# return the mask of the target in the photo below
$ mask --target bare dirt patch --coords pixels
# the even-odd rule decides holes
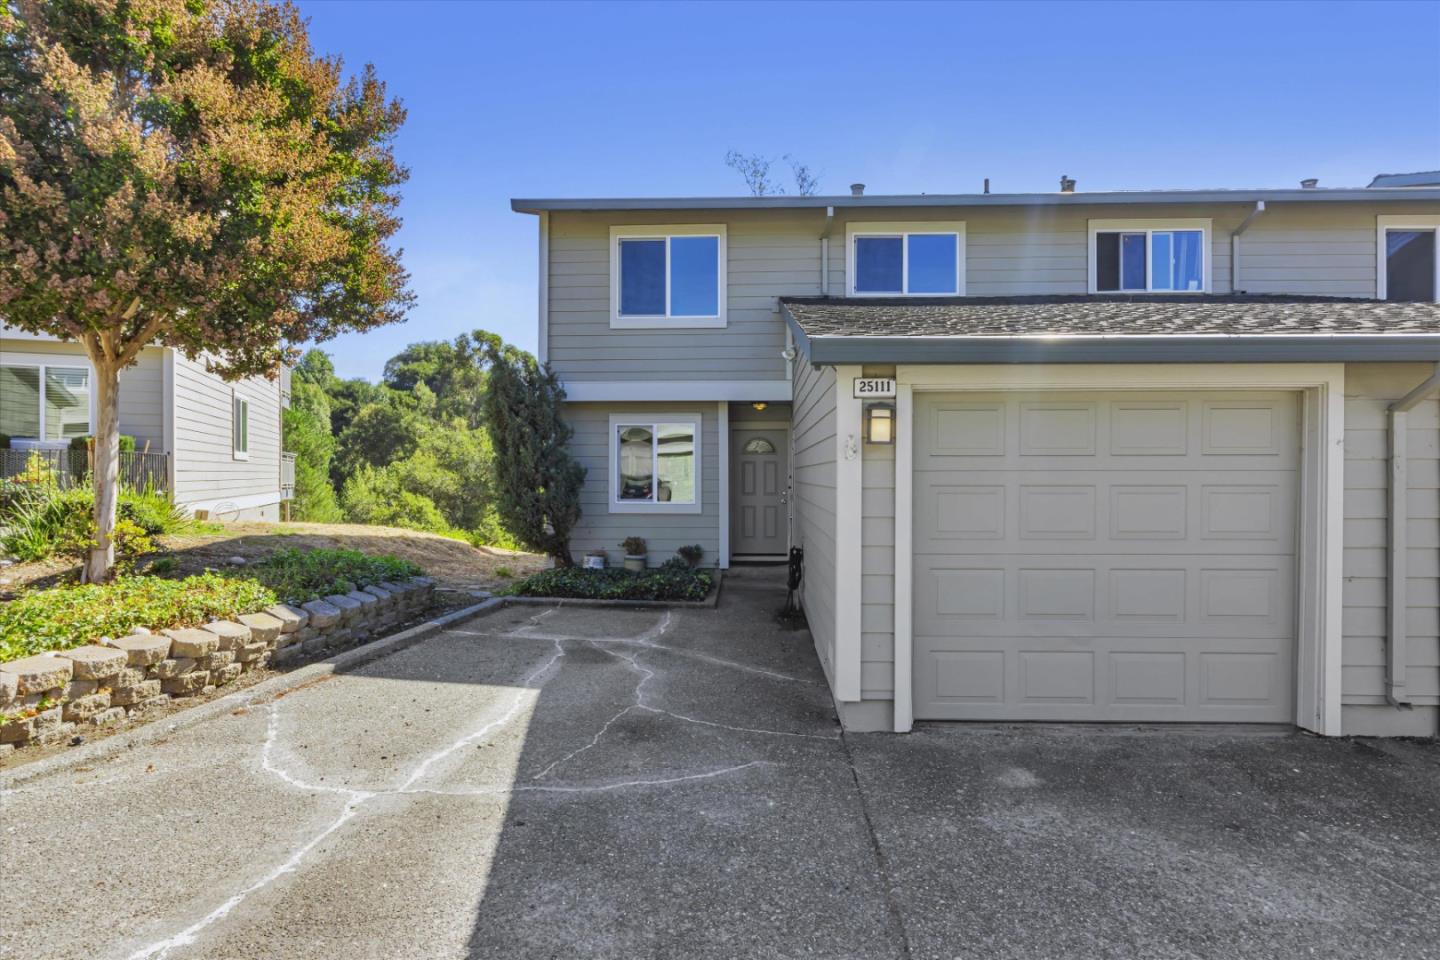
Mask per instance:
[[[183,576],[227,565],[234,556],[256,562],[281,549],[349,548],[375,555],[386,554],[413,561],[442,586],[458,590],[491,590],[546,567],[545,557],[488,547],[478,548],[464,542],[429,533],[392,527],[345,524],[242,522],[220,524],[222,532],[200,535],[165,536],[156,539],[180,564],[172,576]],[[0,598],[23,587],[46,587],[78,576],[79,565],[66,560],[0,567]]]

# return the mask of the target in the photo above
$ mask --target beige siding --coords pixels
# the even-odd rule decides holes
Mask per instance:
[[[651,566],[670,558],[681,545],[699,544],[705,549],[704,566],[714,566],[718,560],[720,511],[719,506],[718,406],[714,403],[673,403],[657,404],[631,403],[599,404],[566,404],[565,418],[575,431],[569,450],[588,471],[582,493],[582,517],[571,538],[571,547],[577,562],[587,550],[604,549],[614,565],[624,556],[619,543],[630,534],[646,538]],[[611,414],[633,413],[647,416],[654,413],[701,413],[701,513],[679,514],[609,513],[609,426]]]
[[[868,210],[838,214],[830,250],[830,295],[846,294],[845,224],[877,220],[964,220],[967,234],[967,296],[1082,294],[1088,290],[1088,221],[1094,219],[1211,218],[1212,285],[1214,293],[1231,293],[1231,234],[1254,207],[1250,203],[1197,206],[1080,206],[1063,208]],[[1375,297],[1377,214],[1440,214],[1440,204],[1429,202],[1402,206],[1391,204],[1272,204],[1241,237],[1241,290],[1252,293],[1325,295],[1365,298]]]
[[[862,563],[861,700],[892,700],[894,687],[894,571],[895,549],[895,446],[862,444],[861,543]],[[863,376],[894,377],[894,366],[865,366]]]
[[[1388,608],[1388,456],[1387,406],[1425,378],[1432,368],[1427,364],[1352,364],[1347,367],[1346,381],[1343,701],[1346,705],[1345,732],[1407,732],[1410,719],[1384,702],[1386,624]],[[1408,523],[1407,691],[1416,705],[1440,705],[1440,401],[1432,397],[1409,414]]]
[[[782,295],[812,295],[821,291],[820,234],[824,228],[823,211],[766,211],[614,212],[556,212],[550,216],[549,358],[563,379],[570,382],[783,379],[784,332],[775,300]],[[1232,292],[1231,234],[1254,208],[1248,203],[1200,205],[1084,205],[1026,208],[838,208],[829,241],[829,294],[846,293],[846,226],[866,221],[965,221],[967,294],[973,296],[1084,294],[1088,287],[1090,219],[1210,218],[1212,291]],[[1276,203],[1254,221],[1241,242],[1240,289],[1252,293],[1332,295],[1363,298],[1375,296],[1377,214],[1438,214],[1440,203]],[[647,223],[724,223],[727,227],[728,326],[721,330],[614,330],[610,329],[610,227]]]
[[[151,452],[164,452],[164,400],[163,350],[156,348],[148,348],[143,351],[135,364],[121,372],[119,382],[121,433],[135,437],[137,449],[144,450],[148,444]],[[90,366],[82,348],[78,344],[36,339],[0,338],[0,362],[23,361],[22,356],[41,357],[50,362],[73,362],[81,366]]]
[[[797,544],[805,551],[805,567],[800,596],[823,668],[833,683],[836,633],[835,558],[836,507],[836,426],[835,373],[832,367],[813,369],[802,357],[796,360],[792,428],[795,531]]]
[[[1410,416],[1408,596],[1407,625],[1408,690],[1418,709],[1404,713],[1384,702],[1385,657],[1388,451],[1385,411],[1389,401],[1400,397],[1431,372],[1428,364],[1348,364],[1346,382],[1343,664],[1344,731],[1348,733],[1433,733],[1440,696],[1440,399],[1426,400]],[[887,699],[893,689],[893,611],[894,477],[892,452],[868,445],[864,448],[862,689],[864,699]],[[818,637],[833,637],[833,625],[810,615]],[[866,372],[884,376],[883,368],[866,368]],[[833,525],[833,508],[824,521]]]
[[[254,376],[231,385],[205,369],[202,360],[191,361],[176,353],[174,360],[175,501],[182,504],[200,504],[211,508],[224,500],[238,504],[243,512],[249,503],[279,503],[280,412],[278,383]],[[250,400],[248,460],[235,459],[232,446],[232,391]]]
[[[763,213],[701,211],[696,213],[636,214],[553,213],[550,220],[549,323],[549,360],[564,381],[725,380],[784,380],[784,330],[778,311],[778,296],[819,293],[819,234],[823,226],[823,212]],[[614,330],[610,328],[610,226],[724,222],[727,226],[727,271],[728,325],[722,329]]]

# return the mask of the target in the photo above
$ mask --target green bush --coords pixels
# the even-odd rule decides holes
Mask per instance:
[[[61,587],[30,593],[0,605],[0,662],[51,650],[60,650],[91,643],[103,636],[118,637],[141,625],[154,629],[191,626],[260,610],[278,601],[275,593],[259,582],[206,573],[177,581],[154,577],[120,577],[108,584]]]
[[[278,551],[262,561],[245,567],[227,571],[226,576],[258,581],[287,603],[299,603],[334,593],[345,593],[383,581],[400,580],[419,575],[422,571],[415,563],[389,556],[370,556],[359,551],[342,549],[319,549],[304,551],[292,548]]]
[[[70,438],[69,449],[73,451],[87,451],[92,438],[87,435]],[[133,436],[121,434],[119,438],[119,452],[134,452],[136,448],[136,441]]]
[[[354,550],[328,549],[302,551],[287,548],[254,565],[174,580],[158,576],[119,576],[110,584],[61,587],[27,593],[15,600],[0,605],[0,662],[50,650],[61,650],[129,633],[137,625],[157,630],[202,624],[260,610],[279,602],[302,603],[331,593],[346,592],[386,580],[401,580],[421,573],[415,564],[389,556],[372,557]],[[172,558],[160,558],[150,563],[149,570],[157,573],[173,567]],[[137,528],[131,528],[130,537],[144,538]]]
[[[0,538],[0,550],[23,562],[46,560],[56,556],[80,556],[94,540],[94,491],[89,486],[63,489],[52,483],[25,485],[25,492],[5,501],[0,513],[0,524],[7,528]],[[154,549],[147,537],[186,532],[196,527],[164,494],[153,491],[122,490],[117,507],[117,522],[132,524],[147,538],[129,538],[132,544]]]
[[[578,568],[556,568],[535,574],[506,589],[505,594],[519,596],[619,600],[698,601],[707,597],[713,583],[713,576],[707,571],[690,569],[681,561],[677,564],[668,563],[660,568],[639,573],[634,573],[615,568],[589,570]]]
[[[404,486],[397,472],[389,467],[377,468],[366,465],[361,467],[345,483],[340,497],[348,522],[372,525],[386,525],[435,532],[446,530],[448,525],[438,507],[427,497]]]

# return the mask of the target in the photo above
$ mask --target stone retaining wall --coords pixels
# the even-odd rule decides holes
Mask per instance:
[[[202,627],[151,631],[143,627],[119,639],[101,638],[96,644],[0,663],[0,715],[11,718],[0,723],[0,754],[31,743],[44,744],[70,738],[87,726],[101,726],[147,716],[173,699],[207,693],[270,661],[276,664],[356,644],[382,634],[427,607],[434,588],[432,579],[421,577],[402,582],[388,582],[294,606],[283,604]]]

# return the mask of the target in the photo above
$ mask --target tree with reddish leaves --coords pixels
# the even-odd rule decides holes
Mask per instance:
[[[338,58],[316,56],[309,46],[305,23],[293,6],[254,0],[0,0],[0,318],[12,326],[81,343],[95,369],[98,418],[94,457],[96,544],[84,567],[87,581],[104,580],[113,570],[113,531],[118,493],[118,375],[148,345],[168,345],[229,379],[274,374],[295,356],[295,345],[399,321],[414,301],[398,251],[387,243],[398,228],[398,189],[408,174],[394,159],[391,143],[406,114],[369,67],[347,81]]]

